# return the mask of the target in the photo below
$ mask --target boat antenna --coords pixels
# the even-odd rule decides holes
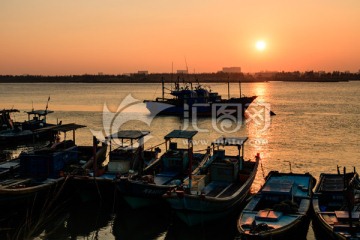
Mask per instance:
[[[171,76],[171,92],[172,90],[173,76],[173,61],[172,63]]]
[[[292,173],[292,171],[291,162],[289,161],[284,161],[289,163],[290,173]]]
[[[240,99],[242,95],[241,82],[239,77],[239,83],[238,81],[239,85],[239,89]]]
[[[162,98],[164,101],[164,94],[165,88],[164,83],[164,79],[162,76],[161,80],[162,86]]]
[[[32,111],[34,111],[33,100],[32,101]]]
[[[230,99],[230,80],[228,75],[228,99]]]
[[[46,106],[45,111],[46,112],[47,112],[48,106],[48,104],[50,100],[50,95],[49,95]]]

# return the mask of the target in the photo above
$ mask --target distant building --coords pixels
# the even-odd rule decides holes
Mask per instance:
[[[177,70],[177,73],[180,74],[187,74],[188,72],[188,70]]]
[[[255,78],[259,80],[272,80],[275,75],[275,74],[279,73],[275,71],[261,71],[263,72],[258,72],[254,74]]]
[[[143,70],[145,71],[138,71],[137,74],[140,75],[148,75],[149,74],[147,70]]]
[[[241,68],[239,67],[223,67],[223,68],[222,72],[227,73],[241,73]]]

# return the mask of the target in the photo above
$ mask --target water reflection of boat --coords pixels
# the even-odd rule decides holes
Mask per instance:
[[[232,240],[237,239],[236,237],[238,233],[236,226],[236,219],[238,216],[241,206],[230,215],[220,221],[215,221],[195,226],[189,226],[178,218],[172,218],[165,234],[165,238],[160,239],[173,240],[186,240],[213,239]]]
[[[145,100],[147,109],[154,115],[167,115],[188,117],[193,116],[201,116],[203,117],[218,116],[217,112],[231,111],[232,115],[244,116],[244,114],[249,105],[258,97],[256,96],[241,96],[237,98],[233,98],[223,99],[219,93],[209,90],[199,84],[194,89],[191,82],[190,86],[186,85],[181,88],[179,82],[175,83],[175,87],[174,90],[170,90],[170,94],[173,98],[165,98],[165,89],[164,81],[162,81],[162,97],[156,98],[156,100]]]
[[[21,122],[14,122],[10,116],[10,113],[20,112],[16,109],[4,109],[0,111],[0,141],[2,144],[13,145],[18,145],[25,142],[34,142],[40,140],[50,140],[54,138],[54,132],[50,131],[38,131],[36,130],[47,128],[47,127],[57,125],[48,123],[46,118],[48,114],[53,113],[53,111],[47,110],[33,110],[27,112],[28,116],[28,120]]]
[[[170,209],[166,206],[160,205],[152,208],[140,209],[131,209],[130,207],[126,206],[120,209],[116,215],[113,226],[113,232],[115,239],[120,240],[134,239],[139,240],[156,239],[160,239],[160,236],[166,235],[166,231],[167,231],[169,227],[170,217]]]
[[[108,239],[112,239],[110,231],[110,223],[114,220],[114,215],[111,208],[108,207],[112,205],[100,205],[97,203],[81,203],[81,205],[75,202],[70,202],[71,204],[64,208],[50,221],[45,223],[43,228],[41,233],[37,239]]]

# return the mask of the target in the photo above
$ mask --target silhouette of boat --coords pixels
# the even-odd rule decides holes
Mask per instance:
[[[115,191],[115,187],[114,180],[121,177],[125,177],[132,173],[139,171],[146,170],[150,166],[157,163],[158,159],[159,148],[147,150],[144,149],[144,137],[151,133],[149,131],[131,130],[121,130],[107,137],[103,144],[110,146],[109,155],[109,162],[104,162],[100,165],[95,161],[91,161],[70,173],[71,179],[71,185],[75,188],[74,192],[81,197],[81,201],[89,201],[102,199],[104,198],[113,199],[113,195]]]
[[[51,146],[27,152],[21,153],[19,157],[20,163],[18,171],[6,178],[0,181],[0,208],[11,209],[11,206],[15,206],[18,208],[31,206],[30,204],[36,201],[38,204],[54,200],[62,190],[66,179],[64,172],[68,171],[72,171],[73,166],[80,165],[92,158],[94,153],[93,146],[79,146],[75,144],[75,130],[86,126],[82,125],[74,124],[63,124],[65,125],[52,126],[52,131],[59,132],[64,132],[73,131],[73,140],[64,140],[56,143]],[[103,152],[102,148],[96,151]]]
[[[21,122],[14,122],[10,116],[10,113],[15,113],[20,111],[16,109],[4,109],[0,111],[0,143],[5,144],[14,145],[18,145],[24,143],[34,142],[40,140],[50,140],[54,139],[53,131],[37,131],[37,130],[56,125],[57,124],[51,124],[47,122],[46,118],[48,114],[53,113],[53,111],[47,110],[34,110],[26,112],[28,115],[28,120]]]
[[[154,100],[144,100],[147,108],[152,115],[165,115],[187,117],[196,117],[194,116],[205,117],[218,116],[219,113],[226,111],[230,111],[232,115],[238,115],[239,117],[243,117],[245,112],[248,107],[258,96],[241,96],[237,98],[233,98],[223,99],[219,93],[209,90],[199,84],[193,88],[192,84],[180,87],[179,80],[175,85],[174,90],[170,90],[170,94],[173,98],[165,98],[165,87],[163,79],[162,81],[162,97],[159,97]],[[230,84],[228,88],[230,90]]]

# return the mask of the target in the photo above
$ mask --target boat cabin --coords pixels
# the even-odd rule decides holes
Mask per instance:
[[[53,111],[47,110],[34,110],[27,112],[28,116],[28,120],[22,123],[22,130],[33,130],[47,126],[47,123],[46,118],[48,114],[53,113]]]
[[[211,180],[214,181],[232,182],[237,180],[239,172],[243,169],[244,155],[244,149],[243,144],[247,141],[248,137],[240,138],[227,138],[221,137],[216,140],[212,143],[213,151],[212,162],[210,168],[210,172]],[[230,146],[236,147],[238,151],[238,155],[231,155],[225,154],[225,149],[220,149],[220,147],[225,147]]]
[[[29,177],[37,179],[56,178],[60,177],[60,173],[66,165],[79,161],[78,147],[75,143],[75,132],[77,129],[85,127],[84,125],[80,125],[72,123],[71,124],[67,124],[48,127],[46,130],[42,129],[42,131],[64,132],[64,140],[60,142],[56,142],[50,147],[42,148],[38,150],[34,150],[30,152],[20,154],[20,177]],[[73,140],[66,140],[66,132],[73,131]]]
[[[161,157],[161,172],[156,175],[156,181],[160,184],[166,183],[169,179],[173,179],[178,176],[182,178],[187,175],[191,175],[192,170],[193,166],[193,145],[192,141],[193,137],[197,134],[197,131],[174,130],[167,135],[163,138],[165,139],[166,151]],[[188,144],[187,148],[178,148],[178,142],[175,142],[174,139],[181,139],[186,140]]]
[[[320,179],[318,190],[316,194],[319,200],[319,205],[322,211],[330,211],[337,210],[347,205],[347,201],[346,197],[344,193],[350,185],[349,191],[351,188],[352,183],[354,180],[356,175],[353,173],[345,173],[347,174],[329,175],[323,175]]]
[[[166,152],[162,156],[162,165],[163,171],[170,172],[187,172],[189,169],[190,160],[192,160],[193,150],[192,138],[197,134],[197,131],[192,131],[174,130],[168,134],[164,137],[166,146]],[[174,139],[186,139],[188,143],[188,148],[179,148],[177,142],[173,142]]]
[[[106,138],[109,143],[110,147],[109,161],[108,166],[108,172],[118,173],[123,174],[127,174],[131,170],[136,171],[142,171],[144,164],[150,164],[143,160],[148,159],[155,158],[156,152],[151,153],[148,151],[144,151],[144,137],[151,133],[149,131],[131,130],[122,130],[107,137]],[[113,144],[117,145],[116,149],[112,149]]]

